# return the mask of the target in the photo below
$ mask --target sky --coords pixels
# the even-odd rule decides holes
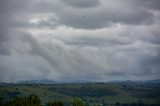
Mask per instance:
[[[59,81],[77,81],[81,80],[90,81],[100,81],[125,80],[145,80],[160,79],[160,4],[160,0],[1,0],[0,3],[0,82],[13,82],[25,80],[40,80],[45,79]]]

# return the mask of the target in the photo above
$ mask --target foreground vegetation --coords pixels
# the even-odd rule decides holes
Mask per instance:
[[[160,104],[160,85],[158,84],[147,84],[139,83],[141,84],[129,83],[85,83],[83,84],[31,84],[1,84],[0,87],[0,106],[38,106],[42,105],[49,106],[107,106],[112,104],[116,106],[159,106]]]
[[[11,100],[4,102],[3,101],[1,97],[0,102],[0,106],[62,106],[66,105],[63,101],[59,100],[54,100],[49,102],[45,104],[41,104],[41,101],[39,97],[35,95],[31,95],[27,97],[26,96],[24,97],[18,97],[14,98]],[[116,106],[159,106],[160,104],[146,104],[139,101],[139,103],[121,103],[117,102],[116,104],[97,104],[93,106],[111,106],[109,105]],[[71,102],[70,106],[90,106],[90,104],[89,103],[85,104],[84,103],[80,98],[76,98]]]

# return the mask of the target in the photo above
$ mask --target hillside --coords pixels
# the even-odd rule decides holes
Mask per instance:
[[[150,103],[148,104],[155,103],[160,103],[160,86],[159,84],[145,83],[129,83],[131,84],[125,83],[77,83],[70,83],[66,84],[1,84],[0,87],[0,94],[1,98],[7,99],[11,99],[17,96],[26,96],[32,94],[38,95],[41,99],[43,104],[51,100],[56,100],[58,99],[63,101],[66,103],[70,103],[73,99],[75,97],[81,97],[84,102],[92,104],[101,103],[105,104],[106,103],[118,103],[116,102],[123,103],[129,103],[138,102],[140,101],[144,103]]]

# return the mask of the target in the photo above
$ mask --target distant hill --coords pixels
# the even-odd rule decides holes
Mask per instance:
[[[155,79],[157,80],[153,80],[139,81],[134,81],[130,80],[122,81],[115,81],[111,83],[119,83],[132,84],[144,84],[145,82],[145,84],[149,83],[156,84],[160,84],[160,79]]]
[[[94,81],[80,80],[72,80],[74,81],[67,80],[63,81],[65,80],[60,81],[50,80],[45,79],[41,80],[28,80],[20,81],[16,82],[19,83],[34,84],[54,84],[69,83],[96,83]],[[126,83],[130,84],[134,84],[138,83],[136,84],[141,83],[154,83],[152,84],[156,83],[154,84],[160,84],[160,79],[154,79],[156,80],[152,80],[140,81],[134,81],[130,80],[122,81],[114,80],[116,81],[110,81],[106,82],[107,83],[125,83],[128,84]],[[101,83],[105,83],[105,82],[98,82]]]
[[[90,81],[81,80],[77,80],[73,81],[67,80],[63,81],[65,80],[60,81],[50,80],[44,79],[42,80],[29,80],[19,81],[16,83],[30,84],[56,84],[69,83],[90,83]]]
[[[45,80],[27,80],[16,82],[18,83],[31,84],[54,84],[59,82],[53,80],[49,80],[43,79]]]

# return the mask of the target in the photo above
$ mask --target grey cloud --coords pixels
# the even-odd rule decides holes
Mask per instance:
[[[128,41],[125,40],[125,41],[122,39],[110,38],[106,38],[92,37],[76,37],[74,38],[70,39],[72,40],[64,41],[64,42],[69,45],[75,45],[79,46],[77,45],[82,46],[102,46],[100,47],[106,46],[110,46],[123,45],[127,45],[133,43]]]
[[[104,4],[97,7],[91,8],[74,8],[63,5],[62,0],[61,2],[55,1],[53,3],[51,2],[45,2],[39,1],[41,2],[36,2],[32,5],[29,5],[28,11],[31,12],[44,13],[45,16],[45,13],[55,13],[59,19],[60,20],[49,20],[53,18],[52,16],[45,21],[41,21],[37,26],[37,27],[42,26],[51,28],[54,26],[48,23],[57,22],[56,26],[66,25],[66,26],[75,28],[86,29],[97,29],[107,27],[109,27],[117,23],[126,24],[136,25],[145,24],[151,24],[153,20],[153,14],[146,9],[144,9],[140,6],[142,5],[136,5],[135,2],[133,6],[130,2],[131,1],[123,2],[118,2],[113,0],[113,1],[108,0],[108,1],[101,2]],[[71,2],[81,4],[81,3],[78,2],[82,2],[82,4],[91,4],[93,4],[88,2],[97,2],[92,0],[86,1],[70,1],[70,2],[65,0],[66,3],[70,3]],[[121,4],[116,6],[115,3],[119,4]],[[136,4],[138,2],[137,0]],[[57,6],[59,5],[60,7]]]
[[[112,1],[107,2],[107,1],[103,3],[102,7],[95,8],[86,10],[87,9],[77,9],[67,8],[58,13],[57,13],[60,19],[61,23],[62,24],[76,28],[80,28],[94,29],[101,28],[114,25],[116,23],[129,24],[133,25],[144,24],[148,24],[150,20],[151,21],[153,16],[152,13],[148,12],[149,11],[142,9],[139,5],[139,7],[135,5],[136,6],[132,6],[129,2],[127,7],[122,5],[115,7],[117,6],[112,4],[116,3],[116,1],[110,2]],[[118,1],[117,5],[119,3]]]
[[[113,71],[113,72],[108,74],[107,72],[106,75],[115,76],[113,77],[118,76],[127,76],[125,75],[129,73],[117,72]]]
[[[56,28],[59,24],[59,20],[54,17],[49,17],[45,19],[39,19],[38,22],[33,22],[29,23],[34,27],[41,28]]]
[[[144,0],[140,1],[138,0],[133,2],[128,0],[122,1],[106,0],[108,1],[98,0],[75,1],[53,0],[42,1],[40,0],[33,1],[29,0],[7,0],[3,1],[0,1],[0,81],[12,81],[34,79],[44,79],[63,80],[67,79],[72,80],[79,80],[83,79],[95,81],[103,81],[114,80],[115,76],[117,80],[122,80],[131,79],[135,80],[142,79],[154,79],[159,78],[160,54],[160,42],[159,29],[160,25],[158,17],[156,17],[155,14],[158,16],[159,11],[156,5],[158,5],[158,1],[148,1]],[[156,11],[153,16],[152,11]]]
[[[74,7],[82,8],[91,7],[95,7],[99,5],[100,4],[99,0],[61,0],[64,2],[67,4],[68,4]]]
[[[22,0],[24,1],[20,0],[4,0],[6,1],[1,1],[0,6],[0,10],[1,14],[5,14],[3,15],[8,14],[15,14],[15,13],[24,11],[25,13],[27,10],[27,6],[29,6],[31,2],[27,0]]]
[[[102,49],[96,50],[98,48],[87,47],[89,48],[84,47],[80,48],[66,48],[68,47],[62,44],[64,46],[58,46],[57,44],[53,47],[48,46],[53,44],[51,43],[47,46],[49,47],[44,46],[41,48],[39,52],[33,52],[36,54],[41,56],[48,61],[57,70],[62,74],[62,79],[67,77],[63,76],[63,74],[64,74],[73,78],[76,77],[77,73],[85,73],[85,75],[78,74],[79,77],[77,79],[87,78],[87,77],[91,78],[94,76],[100,79],[103,74],[107,72],[106,77],[109,75],[114,76],[129,75],[137,76],[137,74],[140,76],[144,76],[149,74],[151,69],[148,67],[144,68],[145,65],[138,65],[145,62],[140,61],[148,56],[145,52],[143,53],[140,48],[133,52],[134,53],[128,52],[124,49],[118,49],[122,47],[119,47],[112,49],[113,46],[107,48]],[[134,47],[134,45],[130,45],[128,48]],[[53,55],[53,52],[56,57],[52,56],[51,57],[51,53]],[[151,60],[147,58],[148,62],[149,61]],[[45,47],[45,50],[41,49]],[[149,66],[152,64],[146,64]],[[127,51],[131,51],[127,49],[126,47]],[[121,62],[123,59],[123,63]],[[91,75],[90,77],[87,75]],[[60,66],[64,65],[63,66],[63,67]],[[113,52],[111,51],[114,50]],[[149,70],[148,72],[146,71]]]
[[[17,36],[15,40],[13,38],[11,43],[13,46],[11,50],[17,52],[15,53],[12,52],[12,55],[6,56],[1,55],[1,65],[1,69],[5,70],[5,73],[1,72],[3,76],[1,78],[8,81],[14,80],[35,79],[42,79],[40,78],[48,79],[46,78],[53,79],[58,79],[62,80],[66,79],[71,80],[78,80],[82,79],[93,80],[105,80],[112,76],[116,76],[121,79],[122,74],[126,76],[131,76],[134,78],[149,75],[149,74],[154,75],[159,73],[156,71],[151,72],[151,70],[155,70],[158,65],[159,61],[158,59],[155,65],[155,62],[158,55],[155,58],[154,53],[150,52],[150,53],[145,52],[145,50],[153,50],[158,53],[157,49],[148,48],[144,49],[143,47],[138,48],[133,44],[127,46],[126,44],[123,48],[123,45],[115,47],[112,44],[108,47],[91,47],[85,46],[81,47],[77,46],[74,47],[66,45],[62,41],[57,39],[47,40],[47,42],[41,42],[36,38],[32,37],[32,36],[21,33],[22,36]],[[9,72],[19,73],[10,75]],[[23,66],[17,69],[17,65]],[[5,66],[8,64],[13,64],[9,66],[11,67]],[[15,48],[15,46],[19,45],[18,49]],[[131,51],[133,48],[137,48],[135,50]],[[20,40],[20,42],[17,42],[16,39]],[[22,76],[23,77],[19,77],[19,75]],[[151,58],[147,57],[151,56]],[[143,61],[143,59],[147,59]],[[12,63],[16,61],[16,63]]]
[[[39,56],[33,55],[31,52],[31,48],[29,42],[30,40],[34,40],[35,42],[36,44],[36,40],[31,36],[25,32],[17,31],[16,32],[12,32],[12,34],[15,34],[14,37],[6,42],[9,46],[7,49],[11,51],[10,52],[7,56],[7,54],[3,55],[1,51],[0,58],[0,69],[1,67],[0,74],[0,81],[6,81],[8,82],[21,80],[38,79],[48,78],[50,76],[50,72],[53,72],[53,70],[50,64],[42,58]],[[56,71],[54,74],[56,75]],[[56,77],[57,76],[53,77],[56,78]],[[3,49],[2,47],[1,49]]]
[[[2,43],[0,42],[1,43],[0,46],[0,54],[3,55],[10,55],[11,53],[9,49],[7,44],[6,43]]]
[[[143,24],[147,24],[152,21],[153,14],[144,9],[139,5],[133,5],[128,1],[125,3],[124,0],[121,4],[121,2],[114,1],[107,0],[109,1],[101,1],[103,4],[96,8],[81,9],[79,8],[72,8],[65,6],[62,2],[64,2],[75,5],[78,4],[83,7],[83,5],[89,6],[93,6],[97,4],[99,4],[100,1],[96,0],[89,0],[81,1],[77,0],[59,1],[56,0],[52,2],[50,1],[34,1],[33,3],[30,1],[24,0],[23,2],[19,0],[11,1],[12,0],[9,0],[2,2],[1,13],[4,13],[4,16],[7,12],[9,14],[8,17],[13,17],[18,18],[22,21],[26,21],[35,13],[43,13],[45,16],[45,13],[55,13],[58,17],[61,20],[57,21],[56,19],[56,26],[65,25],[70,27],[77,28],[86,29],[84,28],[90,29],[94,29],[108,27],[113,25],[116,23],[129,24],[134,25]],[[47,21],[43,21],[38,24],[37,27],[42,26],[48,27],[52,27],[54,26],[50,24],[48,24],[53,22],[53,20],[48,19]],[[26,22],[20,22],[20,21],[13,24],[15,27],[16,23],[17,25],[21,24],[28,25],[28,23]],[[116,6],[115,3],[119,4],[121,5]],[[28,16],[28,19],[24,17]],[[125,6],[125,4],[128,5],[129,6]],[[23,17],[22,19],[18,17]],[[12,23],[14,22],[13,20]]]

